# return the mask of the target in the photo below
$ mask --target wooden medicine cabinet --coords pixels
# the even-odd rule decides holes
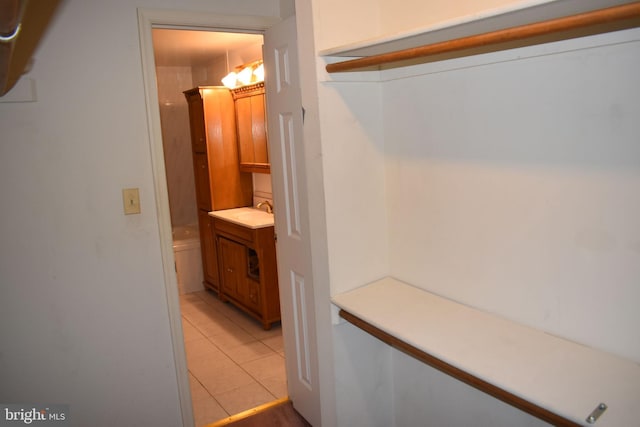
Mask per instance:
[[[269,151],[268,147],[265,108],[265,96],[264,81],[251,85],[241,87],[231,90],[235,103],[237,137],[239,153],[239,167],[242,172],[270,173]]]

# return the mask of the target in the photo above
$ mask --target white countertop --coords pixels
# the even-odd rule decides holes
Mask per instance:
[[[640,365],[624,358],[557,337],[544,332],[435,295],[389,277],[354,290],[333,296],[332,303],[372,325],[415,347],[472,375],[565,418],[586,426],[585,419],[600,402],[609,406],[594,425],[598,427],[640,425]]]
[[[267,227],[274,226],[274,215],[258,209],[250,207],[241,207],[232,209],[213,211],[209,212],[209,215],[213,217],[222,219],[238,225],[253,229],[263,228]]]

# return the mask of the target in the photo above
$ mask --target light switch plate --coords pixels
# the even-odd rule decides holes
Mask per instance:
[[[135,214],[140,214],[141,210],[140,207],[139,192],[139,188],[128,188],[122,190],[123,195],[124,215]]]

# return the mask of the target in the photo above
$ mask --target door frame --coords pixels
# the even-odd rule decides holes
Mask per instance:
[[[171,338],[174,356],[182,423],[186,427],[194,426],[194,420],[182,326],[174,254],[169,203],[158,96],[152,33],[152,28],[191,29],[199,29],[209,31],[229,31],[262,33],[281,19],[277,17],[263,17],[194,12],[159,10],[138,8],[138,22],[142,65],[145,93],[146,109],[156,208],[157,213],[164,281],[169,317]]]
[[[184,427],[194,426],[193,412],[181,319],[173,245],[160,116],[152,35],[152,28],[199,29],[210,31],[230,31],[263,33],[282,18],[278,17],[266,17],[138,8],[138,23],[150,150],[163,272],[182,421]],[[336,409],[333,364],[333,351],[326,227],[320,134],[319,130],[315,63],[315,54],[312,31],[303,34],[299,32],[298,44],[300,49],[300,75],[309,75],[309,84],[302,87],[303,105],[306,99],[307,116],[316,118],[308,121],[304,131],[306,162],[301,167],[307,169],[307,180],[305,184],[310,194],[319,195],[309,200],[309,219],[314,283],[321,284],[314,288],[314,307],[317,331],[318,349],[330,357],[319,358],[319,392],[323,426],[336,425]],[[311,7],[308,2],[295,0],[295,7],[302,9],[295,13],[298,19],[298,29],[303,28],[311,29],[313,23]]]

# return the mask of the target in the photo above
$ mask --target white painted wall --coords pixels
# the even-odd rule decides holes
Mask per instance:
[[[352,0],[348,1],[334,0],[313,1],[316,49],[321,50],[346,44],[356,41],[365,40],[379,36],[382,32],[380,10],[382,0],[371,1],[367,0]]]
[[[388,273],[388,245],[386,224],[387,216],[384,174],[385,161],[383,148],[382,103],[380,85],[370,83],[350,83],[323,86],[319,94],[321,109],[320,121],[323,126],[323,161],[326,173],[324,177],[325,199],[327,218],[327,231],[332,295],[374,280]]]
[[[177,426],[181,424],[174,359],[172,352],[152,178],[136,7],[197,10],[227,14],[277,16],[278,2],[248,0],[218,1],[115,0],[108,2],[68,0],[64,4],[35,58],[35,64],[28,77],[36,79],[38,102],[0,105],[0,195],[3,201],[0,225],[0,237],[4,243],[0,255],[0,402],[70,403],[73,425]],[[123,216],[121,188],[139,187],[142,211],[141,215]]]
[[[381,1],[381,15],[382,19],[381,28],[383,34],[402,33],[414,29],[459,19],[463,17],[487,13],[507,7],[517,8],[534,3],[543,3],[545,0],[535,2],[530,0],[485,0],[463,1],[435,0],[426,1],[414,0],[405,0],[401,2]]]
[[[542,427],[550,425],[467,385],[450,377],[443,373],[426,365],[412,357],[393,349],[392,353],[393,379],[393,402],[394,416],[393,425],[397,427],[412,427],[426,425],[454,427]]]
[[[487,15],[552,2],[555,0],[486,0],[464,1],[431,0],[427,1],[415,0],[405,0],[397,1],[381,0],[371,1],[361,0],[345,2],[338,0],[314,1],[314,15],[318,25],[316,33],[318,51],[366,41],[408,33],[427,27],[462,20],[472,20]],[[588,0],[591,3],[611,0]],[[575,0],[562,1],[576,3]],[[586,0],[578,0],[585,4]]]

